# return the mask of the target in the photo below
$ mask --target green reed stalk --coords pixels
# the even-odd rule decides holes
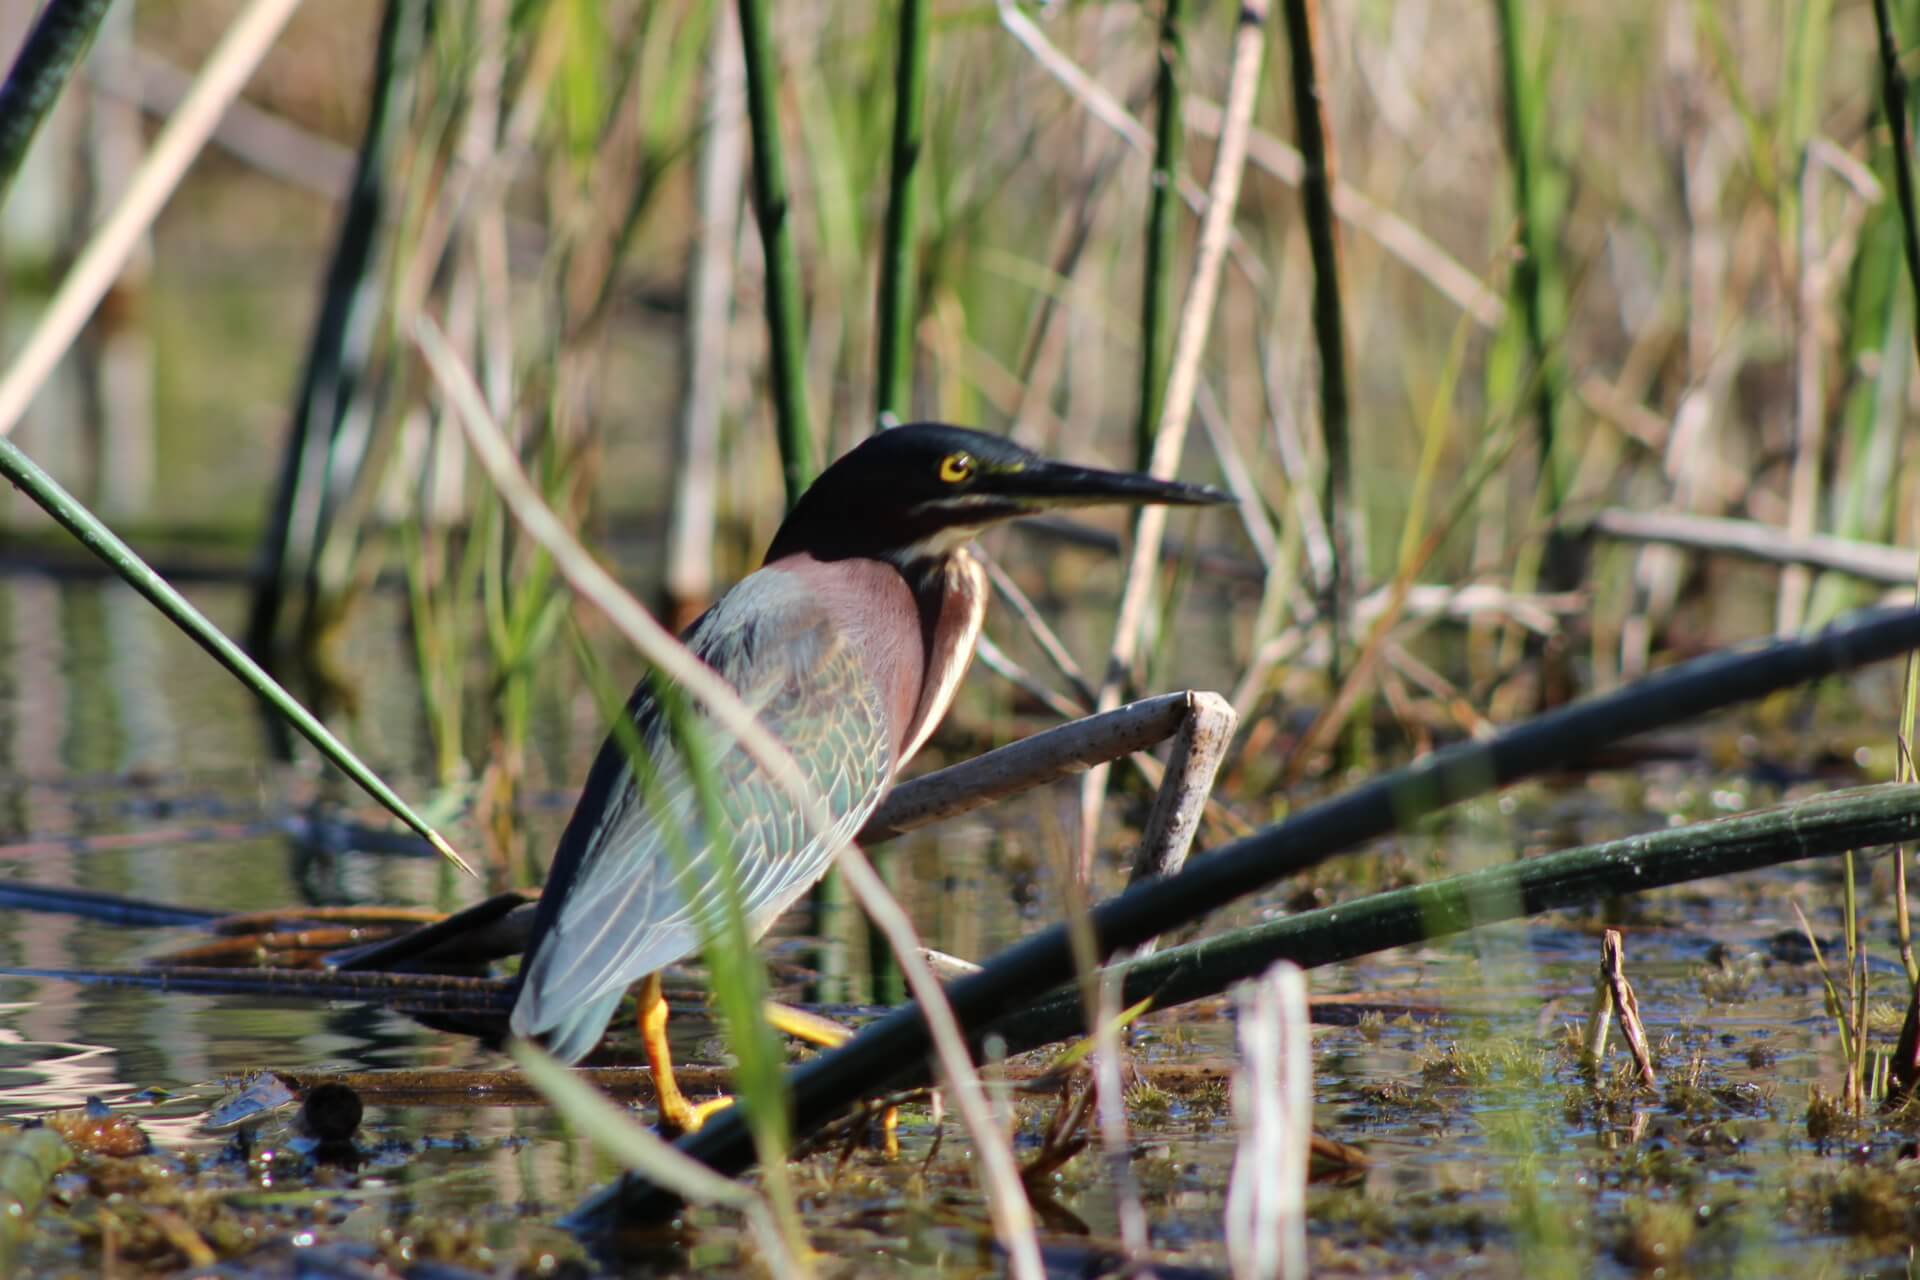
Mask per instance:
[[[927,0],[902,0],[900,11],[890,189],[883,244],[878,309],[878,340],[876,408],[882,423],[902,421],[911,409],[915,318],[914,257],[920,191],[924,178],[924,107],[929,18]]]
[[[915,248],[920,190],[924,181],[925,88],[930,18],[927,0],[902,0],[900,8],[889,200],[886,216],[877,307],[876,430],[906,421],[912,408],[915,322]],[[884,938],[870,925],[868,947],[874,994],[884,1003],[898,1003],[906,999],[906,982]],[[816,913],[830,919],[847,909],[847,893],[836,868],[814,890]],[[897,852],[877,853],[874,866],[891,888],[898,884]]]
[[[1182,200],[1179,189],[1185,135],[1180,75],[1184,55],[1183,0],[1165,0],[1158,37],[1156,87],[1156,132],[1146,232],[1146,256],[1142,295],[1140,393],[1135,433],[1137,470],[1149,469],[1168,376],[1175,319],[1174,271]]]
[[[1513,271],[1512,289],[1519,305],[1529,355],[1538,370],[1535,397],[1544,515],[1555,515],[1564,496],[1556,447],[1559,410],[1565,387],[1558,351],[1561,319],[1554,291],[1555,276],[1549,227],[1552,217],[1540,169],[1543,119],[1539,67],[1528,67],[1522,0],[1497,0],[1505,105],[1505,126],[1511,165],[1520,249]]]
[[[1335,555],[1327,613],[1337,641],[1353,579],[1351,526],[1353,499],[1349,395],[1335,219],[1331,200],[1333,177],[1329,135],[1323,109],[1318,70],[1316,0],[1289,0],[1283,5],[1291,54],[1291,78],[1297,140],[1304,164],[1300,190],[1314,273],[1313,323],[1320,360],[1322,424],[1327,456],[1323,501]]]
[[[1360,508],[1353,478],[1349,394],[1336,225],[1332,203],[1334,180],[1332,148],[1320,84],[1316,0],[1287,0],[1283,6],[1291,55],[1291,81],[1297,140],[1304,165],[1300,190],[1314,273],[1313,323],[1319,355],[1322,425],[1326,456],[1322,505],[1331,538],[1333,563],[1322,608],[1330,629],[1329,682],[1339,687],[1345,646],[1345,616],[1354,588]]]
[[[263,700],[267,702],[323,754],[385,808],[463,870],[474,873],[438,832],[420,817],[344,744],[117,536],[10,441],[0,438],[0,473],[23,492]]]
[[[1873,0],[1882,83],[1883,105],[1893,140],[1891,156],[1899,208],[1902,244],[1916,310],[1920,310],[1920,214],[1917,210],[1912,169],[1912,131],[1904,76],[1900,68],[1898,42],[1887,0]],[[1912,850],[1903,845],[1897,852],[1895,879],[1897,922],[1901,957],[1911,984],[1920,985],[1920,964],[1916,963],[1912,943],[1906,864]],[[1900,777],[1912,777],[1915,765],[1911,755],[1915,714],[1916,665],[1911,655],[1906,670],[1900,743]],[[1920,355],[1920,322],[1910,325],[1916,352]]]
[[[753,188],[755,213],[761,231],[766,268],[766,294],[777,430],[788,504],[796,503],[814,476],[816,461],[806,395],[800,277],[790,218],[790,198],[778,117],[769,7],[765,0],[738,0],[745,58],[749,122],[753,143]]]
[[[39,127],[88,48],[111,0],[49,0],[30,32],[0,89],[0,203],[5,197]]]
[[[1910,283],[1920,299],[1920,214],[1917,210],[1912,169],[1912,134],[1904,76],[1900,70],[1897,34],[1893,27],[1887,0],[1874,0],[1884,108],[1893,137],[1892,160],[1903,234],[1903,245]],[[1920,355],[1920,324],[1914,327],[1916,352]]]
[[[333,442],[359,388],[376,326],[353,323],[356,312],[374,304],[374,293],[382,286],[374,264],[388,201],[386,166],[406,127],[414,74],[425,38],[424,8],[415,0],[387,0],[379,33],[368,114],[342,219],[324,281],[321,307],[314,328],[271,503],[246,632],[247,649],[262,656],[272,651],[286,595],[296,574],[307,574],[325,536],[328,460]]]

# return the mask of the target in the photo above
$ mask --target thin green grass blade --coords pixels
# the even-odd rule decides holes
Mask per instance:
[[[928,46],[929,6],[925,0],[902,0],[899,13],[899,48],[896,68],[891,183],[881,264],[876,404],[880,421],[903,421],[911,408],[914,322],[914,252],[920,189],[924,173],[924,101]]]
[[[267,702],[322,753],[382,805],[468,875],[475,872],[437,831],[418,815],[327,728],[98,519],[10,441],[0,438],[0,472],[246,685]]]
[[[1550,191],[1544,140],[1545,55],[1527,24],[1529,11],[1515,0],[1502,0],[1496,5],[1505,106],[1505,122],[1519,240],[1511,280],[1530,359],[1538,371],[1535,395],[1544,514],[1555,515],[1565,491],[1564,462],[1558,440],[1565,376],[1559,351],[1564,323],[1564,303],[1560,295],[1556,246],[1559,226],[1557,202]]]
[[[40,15],[0,89],[0,201],[4,197],[40,125],[53,106],[69,76],[85,55],[111,0],[52,0]]]
[[[788,505],[797,501],[812,479],[817,466],[805,385],[805,343],[802,318],[800,274],[791,223],[791,201],[778,118],[775,59],[772,51],[771,17],[764,0],[738,0],[745,57],[749,120],[753,146],[753,202],[763,241],[773,392]]]
[[[1178,225],[1184,133],[1180,78],[1184,73],[1183,0],[1164,0],[1157,49],[1155,149],[1151,174],[1142,301],[1140,392],[1135,429],[1136,467],[1144,472],[1151,464],[1154,436],[1160,419],[1171,360],[1172,335],[1175,321],[1174,269],[1178,246]]]
[[[532,1084],[575,1129],[626,1166],[691,1202],[719,1205],[744,1213],[770,1273],[778,1278],[810,1274],[776,1224],[765,1198],[749,1187],[718,1174],[684,1154],[632,1118],[628,1112],[550,1056],[525,1041],[513,1041],[509,1050]]]

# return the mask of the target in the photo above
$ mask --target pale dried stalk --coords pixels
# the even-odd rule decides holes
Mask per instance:
[[[1148,473],[1169,479],[1177,471],[1198,385],[1201,359],[1208,337],[1244,171],[1251,120],[1258,93],[1265,43],[1266,0],[1250,0],[1242,6],[1236,34],[1223,127],[1186,296],[1183,301],[1164,401]],[[1147,506],[1135,518],[1133,551],[1128,564],[1108,666],[1095,710],[1104,711],[1118,705],[1122,685],[1136,657],[1168,516],[1166,507]],[[1082,788],[1080,868],[1083,877],[1089,872],[1098,813],[1108,781],[1109,766],[1091,769]]]
[[[1372,201],[1370,197],[1341,181],[1332,188],[1332,208],[1338,217],[1373,240],[1487,330],[1501,325],[1505,306],[1499,295],[1419,228]],[[1137,152],[1150,155],[1154,148],[1153,134],[1115,96],[1051,42],[1040,27],[1008,0],[999,0],[999,17],[1004,28],[1090,113]],[[1304,167],[1296,149],[1272,135],[1255,129],[1248,138],[1251,162],[1284,184],[1298,185]],[[1186,98],[1182,114],[1187,127],[1216,138],[1225,130],[1223,108],[1204,99]],[[1184,201],[1195,210],[1204,209],[1207,198],[1190,179],[1181,175],[1179,189]],[[1234,259],[1257,285],[1266,283],[1253,258],[1236,250]]]
[[[991,555],[976,553],[996,593],[1010,607],[1055,669],[1071,686],[1075,699],[1087,706],[1093,706],[1096,692],[1087,684],[1084,674],[1064,643],[1025,593]]]
[[[1497,329],[1504,320],[1505,304],[1500,295],[1413,224],[1379,205],[1344,181],[1335,180],[1330,196],[1335,215],[1373,240],[1485,329]],[[1249,137],[1249,162],[1285,185],[1297,187],[1304,178],[1304,159],[1294,146],[1263,130],[1255,129]],[[1185,100],[1183,115],[1190,129],[1217,138],[1222,128],[1222,114],[1217,104],[1191,97]]]
[[[715,15],[708,62],[709,96],[698,163],[699,224],[689,285],[684,395],[675,439],[676,481],[667,541],[664,580],[667,599],[688,620],[710,601],[713,591],[712,549],[715,523],[719,439],[727,371],[727,343],[734,283],[734,265],[746,147],[745,115],[738,16],[733,5],[720,5]]]
[[[1822,307],[1826,290],[1826,274],[1820,251],[1818,164],[1810,152],[1803,157],[1799,187],[1798,284],[1796,299],[1794,434],[1786,531],[1793,537],[1808,537],[1815,531],[1824,444],[1826,436]],[[1812,573],[1803,565],[1789,564],[1781,573],[1776,604],[1776,633],[1791,634],[1800,629],[1812,583]]]
[[[1121,1065],[1119,974],[1116,968],[1104,968],[1098,976],[1094,1028],[1095,1050],[1093,1066],[1097,1126],[1113,1189],[1124,1251],[1136,1270],[1151,1272],[1146,1266],[1150,1247],[1149,1229],[1138,1183],[1132,1169]]]
[[[1194,840],[1217,773],[1235,734],[1238,718],[1231,704],[1218,693],[1195,691],[1186,695],[1186,713],[1174,738],[1165,773],[1146,822],[1130,876],[1130,883],[1180,872]],[[1158,940],[1148,942],[1139,954],[1150,954]]]
[[[810,833],[830,832],[833,820],[787,750],[719,674],[681,644],[591,556],[538,495],[489,412],[470,373],[430,319],[422,315],[414,324],[414,338],[443,392],[453,404],[472,451],[518,524],[552,556],[556,568],[573,589],[599,607],[651,665],[695,699],[793,802]],[[963,1035],[937,979],[920,955],[920,945],[910,922],[856,843],[849,842],[836,854],[836,864],[859,903],[892,946],[928,1025],[941,1075],[974,1142],[990,1212],[1014,1274],[1038,1280],[1044,1275],[1029,1206],[1009,1143],[994,1124],[986,1095],[969,1056]]]
[[[1225,1230],[1232,1273],[1236,1280],[1265,1280],[1307,1276],[1305,1202],[1312,1134],[1312,1067],[1306,979],[1299,968],[1282,960],[1257,981],[1235,990],[1242,1055],[1232,1086],[1233,1115],[1240,1135],[1227,1195]]]
[[[244,86],[295,9],[300,0],[255,0],[228,29],[202,70],[192,91],[160,134],[119,201],[69,271],[33,333],[0,380],[0,435],[9,435],[123,269],[129,257],[206,142],[226,108]]]
[[[1151,155],[1155,146],[1152,133],[1131,114],[1122,103],[1049,40],[1039,27],[1011,0],[996,0],[1001,25],[1092,115],[1126,141],[1134,150]],[[1258,259],[1238,243],[1239,236],[1229,228],[1230,245],[1237,265],[1257,289],[1264,290],[1268,282],[1266,271]],[[1203,192],[1190,178],[1180,175],[1178,189],[1186,204],[1204,217],[1213,194]],[[1261,16],[1257,26],[1264,26],[1265,1],[1259,0]],[[1242,31],[1246,24],[1243,10]]]
[[[1831,535],[1814,534],[1797,538],[1775,526],[1748,520],[1664,511],[1643,511],[1610,507],[1596,514],[1589,527],[1592,532],[1605,537],[1656,544],[1696,551],[1730,554],[1772,563],[1801,564],[1891,587],[1910,586],[1915,578],[1912,550]]]

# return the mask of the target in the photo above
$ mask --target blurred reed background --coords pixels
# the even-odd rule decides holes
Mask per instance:
[[[447,331],[554,504],[678,622],[755,563],[795,484],[892,413],[1002,429],[1047,452],[1118,466],[1150,457],[1219,138],[1238,8],[1219,5],[820,5],[334,0],[300,10],[19,434],[22,446],[156,558],[250,586],[249,640],[326,706],[353,707],[352,624],[370,592],[401,591],[439,781],[480,785],[481,815],[513,812],[536,720],[592,728],[598,715],[571,659],[566,596],[470,467],[409,335],[423,313]],[[1293,2],[1270,17],[1243,183],[1180,471],[1234,488],[1238,513],[1176,520],[1129,688],[1214,683],[1242,712],[1237,795],[1323,771],[1336,749],[1413,748],[1597,688],[1709,643],[1818,625],[1885,582],[1672,544],[1745,537],[1774,559],[1815,555],[1814,535],[1908,542],[1920,453],[1905,445],[1913,332],[1869,4],[1484,5]],[[225,0],[121,1],[0,210],[7,344],[17,346],[70,257],[239,5]],[[947,740],[975,743],[1011,714],[1061,714],[1098,696],[1122,572],[1111,525],[1006,532],[988,544],[1013,583],[1059,623],[1072,658],[1064,675],[1033,628],[1003,608],[990,624],[1001,680],[978,677]],[[16,501],[6,517],[13,555],[64,554],[35,511]],[[499,820],[497,865],[524,880],[539,857]],[[1742,522],[1647,530],[1649,511]],[[540,779],[578,778],[578,759],[533,761]],[[29,15],[0,14],[0,51],[16,47]],[[618,648],[589,621],[588,650]]]

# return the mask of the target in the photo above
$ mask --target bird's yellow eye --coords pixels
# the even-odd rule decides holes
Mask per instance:
[[[975,465],[974,458],[962,451],[945,456],[939,464],[938,473],[941,480],[949,484],[960,484],[970,478],[974,471]]]

